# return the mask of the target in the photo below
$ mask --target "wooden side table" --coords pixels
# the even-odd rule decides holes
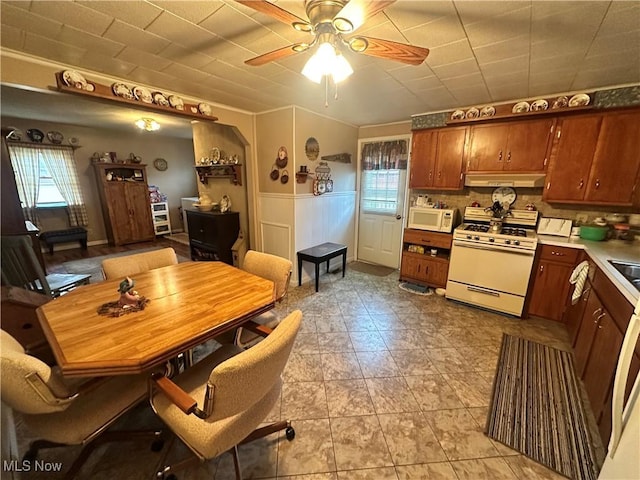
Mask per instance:
[[[329,269],[330,260],[342,254],[342,277],[345,277],[346,265],[347,246],[345,245],[328,242],[306,249],[297,252],[298,266],[298,285],[301,286],[301,280],[302,262],[307,261],[315,264],[315,291],[318,292],[319,286],[319,265],[326,261],[327,263],[327,273]]]

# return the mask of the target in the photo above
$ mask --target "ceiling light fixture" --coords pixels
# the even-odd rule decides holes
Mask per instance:
[[[156,131],[160,129],[160,124],[152,118],[139,118],[135,123],[136,126],[142,130],[149,131]]]
[[[336,94],[335,98],[337,99],[337,84],[349,77],[353,73],[353,69],[346,59],[335,47],[333,43],[325,41],[320,44],[315,52],[305,65],[301,73],[313,82],[320,84],[323,78],[325,79],[327,91],[330,78],[336,86]],[[325,97],[325,107],[329,105]]]

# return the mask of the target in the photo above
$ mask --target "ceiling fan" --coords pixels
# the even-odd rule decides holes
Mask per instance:
[[[317,45],[330,44],[338,51],[344,45],[354,52],[380,58],[393,60],[412,65],[419,65],[426,59],[430,49],[397,42],[358,35],[346,38],[345,35],[350,35],[371,17],[397,0],[305,0],[305,8],[308,20],[303,19],[266,0],[236,0],[237,2],[292,26],[298,31],[311,33],[314,39],[308,43],[296,43],[258,56],[245,61],[246,65],[259,66],[272,61],[276,61],[307,50]]]

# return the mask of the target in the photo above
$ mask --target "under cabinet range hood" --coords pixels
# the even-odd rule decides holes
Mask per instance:
[[[475,173],[471,172],[465,174],[465,186],[480,187],[496,187],[500,186],[519,187],[543,187],[545,180],[545,174],[508,173]]]

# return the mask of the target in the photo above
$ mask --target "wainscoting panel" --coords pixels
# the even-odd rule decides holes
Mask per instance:
[[[260,221],[260,237],[264,252],[279,256],[285,258],[290,258],[291,246],[291,227],[289,225]]]

